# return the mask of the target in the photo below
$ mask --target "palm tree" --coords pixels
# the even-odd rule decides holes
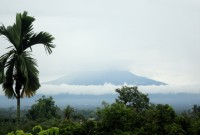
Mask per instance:
[[[50,54],[53,53],[51,49],[55,47],[52,43],[54,39],[54,37],[48,33],[46,32],[33,33],[33,23],[35,20],[35,18],[27,15],[29,14],[25,11],[22,14],[18,13],[16,15],[16,22],[11,26],[6,27],[3,25],[0,26],[0,35],[4,36],[12,45],[8,47],[9,51],[0,57],[0,84],[2,84],[3,90],[8,98],[16,98],[17,100],[17,125],[19,125],[20,117],[20,98],[23,98],[24,96],[29,97],[33,96],[36,92],[36,91],[40,86],[39,80],[38,76],[39,72],[37,69],[37,64],[35,59],[31,57],[32,46],[36,45],[37,44],[44,45],[46,52]]]

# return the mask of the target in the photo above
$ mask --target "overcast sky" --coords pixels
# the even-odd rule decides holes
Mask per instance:
[[[14,24],[16,13],[26,10],[30,16],[34,16],[36,20],[34,23],[35,32],[46,31],[52,34],[55,38],[54,44],[57,46],[53,51],[52,55],[46,55],[43,46],[34,47],[33,50],[34,57],[37,59],[40,73],[40,77],[42,81],[50,80],[60,76],[66,75],[70,73],[79,71],[102,70],[127,70],[139,75],[147,77],[170,84],[178,84],[182,85],[189,84],[200,84],[200,0],[56,0],[0,0],[1,5],[0,12],[0,22],[6,26]],[[4,49],[10,45],[4,38],[0,37],[0,56],[8,50]]]

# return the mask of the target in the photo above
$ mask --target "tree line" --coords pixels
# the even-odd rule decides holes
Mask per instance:
[[[154,104],[149,102],[148,95],[144,94],[139,91],[137,87],[122,86],[121,88],[116,89],[118,96],[113,104],[109,104],[104,101],[102,102],[102,106],[94,110],[79,110],[68,105],[62,110],[57,105],[56,107],[55,102],[52,97],[47,97],[43,96],[39,99],[31,107],[23,116],[19,124],[20,130],[17,130],[16,126],[16,122],[9,118],[1,117],[0,128],[0,134],[15,135],[83,135],[196,135],[200,134],[200,106],[194,105],[191,110],[187,110],[181,113],[182,114],[177,114],[171,106],[167,104]]]

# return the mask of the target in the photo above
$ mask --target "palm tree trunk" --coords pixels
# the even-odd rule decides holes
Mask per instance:
[[[19,129],[20,115],[20,95],[17,94],[17,129]]]
[[[18,80],[20,79],[16,79],[16,84],[15,89],[17,97],[16,96],[17,100],[17,129],[19,129],[20,117],[20,97],[21,99],[20,91],[22,86],[20,81]]]

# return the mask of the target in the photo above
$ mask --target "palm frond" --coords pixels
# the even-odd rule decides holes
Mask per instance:
[[[22,26],[21,24],[22,29],[21,27],[22,33],[22,35],[24,39],[25,40],[29,38],[33,35],[33,30],[32,32],[33,28],[33,24],[32,24],[35,20],[35,18],[27,15],[28,13],[26,11],[22,14],[19,14],[21,17]]]
[[[24,49],[23,47],[24,47],[23,45],[24,41],[28,41],[29,39],[33,34],[33,26],[32,24],[35,19],[35,18],[32,17],[27,15],[28,13],[26,11],[22,14],[18,13],[16,16],[16,24],[15,22],[13,26],[10,26],[10,31],[12,32],[12,36],[14,39],[14,41],[15,47],[18,52],[18,53],[22,53]]]
[[[7,31],[5,26],[2,24],[0,27],[0,35],[2,35],[6,36],[7,35]]]
[[[0,84],[2,84],[4,80],[5,77],[4,72],[4,71],[6,67],[7,65],[8,67],[7,62],[9,60],[10,56],[14,54],[14,50],[13,50],[9,51],[9,52],[5,54],[0,57]]]
[[[12,26],[8,26],[7,29],[4,25],[0,26],[0,35],[4,35],[8,40],[12,44],[13,44],[16,49],[19,52],[17,53],[22,53],[24,49],[23,43],[26,43],[30,38],[33,34],[35,32],[31,31],[33,30],[33,26],[32,24],[35,19],[34,17],[28,16],[26,11],[22,14],[18,13],[16,16],[16,21]]]
[[[8,26],[7,28],[3,25],[1,26],[0,27],[0,35],[1,35],[5,36],[10,43],[17,49],[15,37],[13,33],[15,33],[13,31],[13,27],[12,26]]]
[[[8,63],[7,68],[5,75],[5,78],[3,84],[3,90],[5,91],[5,95],[9,98],[13,98],[17,96],[16,95],[13,88],[13,84],[14,82],[13,77],[14,71],[13,73],[14,69],[15,62],[15,58],[14,56],[6,63]]]
[[[46,32],[40,32],[37,34],[35,34],[30,38],[28,43],[26,44],[25,45],[24,50],[33,46],[34,45],[39,44],[43,44],[45,48],[46,52],[48,52],[50,55],[52,52],[52,50],[50,49],[55,48],[55,45],[52,44],[52,42],[54,39],[54,37],[48,33]]]
[[[30,97],[34,95],[36,91],[40,86],[39,81],[39,77],[38,79],[39,72],[36,67],[37,67],[36,60],[32,58],[28,52],[23,52],[18,58],[18,63],[17,68],[19,73],[20,72],[24,79],[23,86],[23,90],[22,92],[25,96]]]

